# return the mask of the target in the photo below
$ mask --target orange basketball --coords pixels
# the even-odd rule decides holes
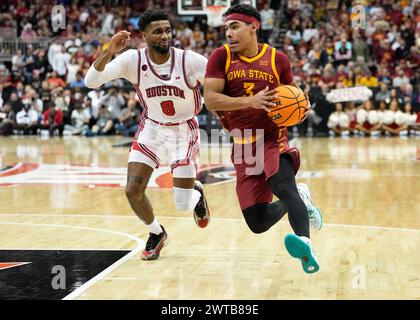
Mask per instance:
[[[270,112],[268,114],[271,120],[279,126],[293,126],[300,123],[301,121],[305,119],[308,108],[308,102],[303,92],[299,89],[293,86],[287,85],[282,85],[276,88],[277,92],[278,99],[274,100],[277,104],[276,106],[272,107]]]

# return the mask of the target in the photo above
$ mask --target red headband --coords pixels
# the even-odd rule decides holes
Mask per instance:
[[[227,15],[225,19],[225,22],[232,20],[238,20],[250,24],[255,23],[256,25],[258,31],[260,27],[260,25],[259,21],[255,18],[244,14],[238,13],[234,13]]]

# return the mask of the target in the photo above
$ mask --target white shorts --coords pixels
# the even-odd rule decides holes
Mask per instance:
[[[130,151],[128,162],[137,162],[146,164],[153,168],[158,168],[161,162],[161,157],[166,156],[171,167],[171,171],[174,177],[185,178],[195,178],[197,171],[197,162],[200,140],[198,123],[196,117],[183,123],[175,125],[165,126],[155,122],[147,118],[140,122],[138,130],[134,138]]]

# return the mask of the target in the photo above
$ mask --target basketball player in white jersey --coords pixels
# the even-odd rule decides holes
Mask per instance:
[[[158,258],[161,250],[167,241],[167,234],[154,215],[152,207],[144,192],[153,171],[160,163],[159,154],[167,151],[173,177],[173,197],[176,208],[182,211],[193,212],[196,224],[203,229],[210,221],[210,213],[201,183],[195,180],[197,171],[197,159],[200,139],[196,116],[202,108],[199,85],[205,74],[207,59],[193,51],[186,51],[171,47],[172,33],[169,19],[163,11],[149,10],[144,12],[139,21],[139,28],[144,34],[148,47],[139,50],[131,49],[125,51],[111,61],[113,55],[123,50],[130,38],[130,32],[120,31],[112,37],[109,48],[102,53],[90,68],[85,78],[86,87],[95,88],[116,78],[124,78],[131,82],[136,90],[141,104],[144,108],[137,132],[130,151],[128,163],[126,194],[131,207],[140,219],[146,224],[149,231],[149,239],[141,256],[142,260],[154,260]]]

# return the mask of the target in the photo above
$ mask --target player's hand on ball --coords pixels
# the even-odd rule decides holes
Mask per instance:
[[[125,48],[130,40],[130,32],[124,30],[117,33],[112,37],[110,42],[109,49],[108,49],[110,53],[114,54],[119,52]]]
[[[268,85],[266,88],[260,91],[256,94],[252,96],[248,97],[250,101],[250,105],[252,108],[265,110],[266,112],[270,112],[270,107],[272,107],[276,105],[276,103],[272,102],[274,99],[278,98],[275,88],[274,90],[269,90]]]

